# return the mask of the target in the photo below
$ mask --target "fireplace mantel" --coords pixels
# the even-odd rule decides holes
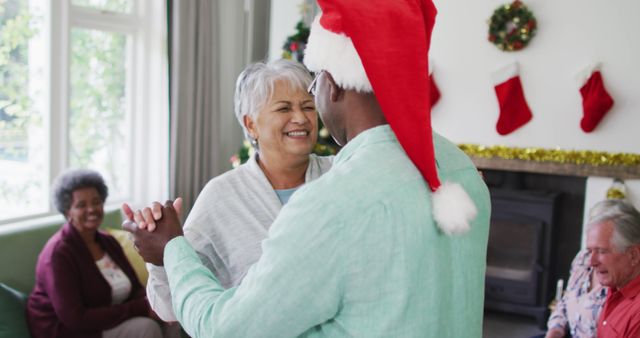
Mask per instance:
[[[489,158],[474,156],[470,156],[475,165],[480,169],[487,169],[524,172],[584,177],[593,176],[610,177],[624,179],[640,179],[640,165],[630,166],[621,165],[617,166],[609,166],[601,165],[597,166],[586,164],[580,164],[549,162],[544,162],[514,159],[493,158]]]
[[[498,145],[490,146],[471,144],[459,144],[460,149],[468,155],[479,169],[486,169],[547,174],[582,177],[596,176],[626,179],[640,179],[640,154],[632,153],[614,153],[601,151],[579,150],[550,149],[530,147],[524,148]]]

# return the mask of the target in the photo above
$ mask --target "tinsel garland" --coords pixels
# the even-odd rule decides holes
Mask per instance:
[[[502,146],[486,146],[470,144],[460,144],[459,146],[467,155],[476,157],[489,158],[516,159],[521,160],[541,162],[556,162],[556,163],[599,166],[636,166],[640,165],[640,154],[622,153],[613,153],[594,151],[588,151],[535,148],[521,148]]]

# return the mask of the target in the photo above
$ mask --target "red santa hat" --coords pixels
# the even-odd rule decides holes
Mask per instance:
[[[436,13],[436,9],[431,0],[370,0],[364,1],[342,0],[317,0],[322,12],[314,21],[305,52],[304,64],[313,72],[324,70],[330,72],[334,80],[341,88],[374,93],[390,126],[407,154],[422,174],[432,191],[434,220],[445,234],[465,233],[470,227],[470,222],[476,215],[475,205],[459,184],[446,182],[441,184],[436,170],[430,114],[428,51]]]

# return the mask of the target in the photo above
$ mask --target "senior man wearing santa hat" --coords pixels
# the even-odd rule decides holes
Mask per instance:
[[[202,263],[182,235],[176,212],[168,201],[153,233],[131,227],[139,251],[145,260],[165,265],[176,315],[188,334],[198,337],[482,337],[485,260],[488,235],[490,202],[488,191],[472,162],[453,144],[431,131],[428,70],[428,52],[436,11],[430,0],[318,0],[322,13],[313,23],[304,62],[317,75],[309,89],[316,97],[317,110],[336,141],[344,146],[335,159],[333,168],[321,178],[299,189],[279,214],[262,246],[263,254],[238,287],[224,290],[213,274]]]

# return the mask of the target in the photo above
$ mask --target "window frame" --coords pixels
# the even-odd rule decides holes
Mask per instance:
[[[45,163],[49,164],[48,187],[58,175],[68,168],[70,140],[68,135],[69,129],[71,34],[73,28],[92,29],[129,35],[126,84],[125,121],[127,126],[129,155],[128,159],[129,191],[123,192],[125,197],[118,199],[108,198],[105,207],[106,211],[116,210],[125,201],[137,208],[155,200],[165,200],[168,196],[169,110],[168,103],[168,73],[166,11],[164,2],[155,0],[135,0],[130,13],[115,12],[73,5],[71,0],[52,0],[48,2],[44,23],[48,29],[49,70],[44,77],[48,84],[43,122],[49,147]],[[0,220],[0,231],[9,225],[13,228],[29,227],[59,222],[62,218],[53,207],[49,198],[47,212]]]

